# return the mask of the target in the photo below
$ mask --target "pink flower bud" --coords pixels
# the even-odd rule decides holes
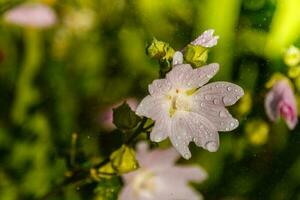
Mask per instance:
[[[289,128],[290,130],[294,129],[298,121],[297,115],[297,111],[296,100],[292,90],[289,84],[286,80],[281,80],[276,83],[273,86],[271,90],[266,96],[265,101],[265,109],[267,114],[271,121],[275,121],[279,119],[279,117],[282,117],[285,121]]]

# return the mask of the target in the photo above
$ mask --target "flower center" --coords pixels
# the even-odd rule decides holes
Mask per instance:
[[[169,116],[172,117],[176,112],[177,111],[190,111],[191,107],[191,96],[196,90],[197,89],[183,90],[177,89],[173,91],[172,91],[169,93],[168,98],[170,101]]]
[[[155,191],[155,174],[148,170],[144,169],[134,178],[133,183],[133,189],[136,196],[141,197],[149,198],[153,196],[153,192]]]

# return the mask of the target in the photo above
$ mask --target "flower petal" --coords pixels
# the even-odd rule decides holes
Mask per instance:
[[[188,87],[193,88],[198,88],[204,85],[205,84],[218,72],[219,68],[219,64],[217,63],[212,63],[196,69],[194,69],[191,75],[188,79],[187,83],[186,83]]]
[[[171,133],[169,136],[170,140],[172,144],[175,148],[185,159],[189,159],[191,157],[191,153],[188,146],[189,144],[192,140],[192,133],[187,131],[189,131],[189,129],[186,129],[186,121],[185,116],[186,118],[187,114],[180,114],[181,112],[177,111],[173,119],[172,120],[171,129]]]
[[[270,120],[274,122],[275,121],[279,118],[279,112],[277,110],[277,106],[280,99],[281,98],[276,97],[276,96],[273,90],[272,90],[266,95],[265,102],[265,109],[266,113]]]
[[[179,180],[177,181],[183,181],[183,183],[191,181],[196,182],[200,182],[204,181],[207,177],[208,176],[206,172],[201,168],[197,166],[177,166],[170,169],[168,170],[168,174],[175,177]]]
[[[193,102],[192,111],[197,113],[208,119],[216,128],[219,131],[229,131],[233,130],[237,128],[239,124],[238,120],[232,117],[232,116],[225,107],[216,105],[212,105],[204,101],[203,102],[195,101],[197,102]]]
[[[208,84],[199,89],[194,95],[194,100],[200,102],[198,103],[205,102],[214,106],[218,105],[221,106],[229,106],[235,104],[239,99],[241,97],[245,94],[244,93],[243,89],[239,86],[235,84],[227,82],[215,82]]]
[[[155,80],[150,84],[148,88],[150,95],[155,96],[166,95],[166,94],[170,89],[171,91],[171,86],[170,82],[166,79],[158,79],[156,80]]]
[[[172,64],[173,66],[181,64],[183,64],[183,55],[180,51],[176,51],[173,56]]]
[[[127,184],[129,185],[124,186],[121,191],[119,195],[119,198],[117,199],[122,200],[137,200],[134,194],[133,187],[131,184]]]
[[[168,102],[165,97],[153,97],[149,95],[145,97],[138,106],[136,110],[136,114],[140,116],[144,116],[152,119],[155,120],[159,119],[161,115],[166,115],[168,112]]]
[[[168,135],[171,131],[171,122],[169,117],[161,115],[160,119],[156,120],[155,124],[150,134],[150,137],[151,141],[158,142],[160,142],[164,140],[168,137]]]
[[[153,168],[157,168],[168,167],[168,168],[173,165],[179,158],[180,156],[177,151],[173,148],[169,148],[165,150],[158,149],[154,150],[153,150],[146,154],[140,154],[138,151],[137,155],[137,159],[139,162],[140,167]]]
[[[214,30],[212,29],[210,29],[204,32],[197,38],[193,41],[192,40],[191,44],[196,45],[201,45],[201,46],[209,48],[214,46],[216,45],[219,38],[219,36],[213,36],[214,32]]]
[[[26,26],[44,28],[49,27],[55,24],[56,22],[56,15],[52,8],[49,7],[43,4],[35,3],[24,3],[6,12],[4,15],[5,20],[13,24],[19,25],[22,26]]]
[[[171,83],[174,88],[178,87],[183,88],[183,87],[187,87],[187,84],[193,71],[191,65],[187,64],[179,64],[181,65],[176,65],[176,67],[172,67],[174,68],[169,72],[166,75],[166,79]]]

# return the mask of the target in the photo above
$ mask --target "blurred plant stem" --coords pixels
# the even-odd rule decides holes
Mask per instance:
[[[216,30],[216,35],[219,35],[220,37],[218,44],[212,51],[212,60],[221,64],[220,72],[215,76],[216,79],[220,79],[230,80],[232,72],[233,60],[233,56],[235,52],[235,43],[234,39],[239,16],[239,13],[241,1],[239,0],[228,0],[224,1],[216,0],[204,0],[203,3],[198,4],[199,15],[197,21],[201,22],[196,25],[196,29],[197,33],[202,32],[203,30],[212,28]]]
[[[268,35],[265,51],[265,54],[269,57],[280,57],[285,49],[295,41],[299,37],[300,29],[300,13],[299,9],[300,5],[300,0],[278,0],[277,8],[272,21],[270,32]]]
[[[34,86],[34,79],[39,69],[42,57],[41,49],[41,41],[40,34],[38,30],[32,29],[24,29],[24,45],[25,43],[24,53],[25,55],[22,67],[20,70],[19,77],[16,84],[15,102],[13,104],[12,113],[12,117],[13,121],[17,124],[22,124],[27,116],[27,112],[29,107],[36,103],[39,97],[39,94],[37,90]]]
[[[42,197],[39,199],[44,200],[45,200],[55,195],[64,189],[67,185],[80,183],[84,182],[86,183],[90,183],[91,177],[91,173],[94,169],[98,169],[110,162],[110,158],[106,157],[103,161],[88,169],[84,168],[75,169],[72,171],[67,173],[70,175],[68,176],[63,180],[61,184],[58,185]],[[144,117],[137,128],[136,129],[132,134],[123,144],[132,145],[133,141],[142,133],[144,133],[148,131],[153,127],[154,123],[152,123],[148,126],[144,127],[148,119]]]

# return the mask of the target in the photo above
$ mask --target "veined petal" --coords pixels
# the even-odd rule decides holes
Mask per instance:
[[[188,79],[187,84],[188,87],[193,88],[198,88],[204,85],[205,84],[218,72],[219,68],[219,64],[217,63],[212,63],[196,69],[194,69],[191,75]]]
[[[160,142],[164,140],[168,137],[168,135],[171,131],[171,121],[168,115],[164,114],[166,115],[161,114],[163,115],[160,115],[160,119],[156,120],[155,124],[150,134],[150,139],[155,142]]]
[[[206,118],[215,126],[218,131],[229,131],[233,130],[238,127],[239,123],[237,119],[233,118],[232,116],[224,106],[214,105],[212,105],[204,101],[203,102],[197,101],[193,102],[192,111],[197,113],[202,116]]]
[[[191,65],[187,64],[179,64],[181,65],[176,65],[170,72],[166,74],[166,79],[171,83],[174,88],[178,87],[182,88],[183,87],[187,87],[187,84],[193,71]]]
[[[171,133],[169,136],[171,142],[175,148],[185,159],[189,159],[191,157],[191,153],[188,146],[189,144],[192,140],[192,132],[190,132],[190,130],[186,128],[186,119],[185,119],[187,115],[185,112],[177,112],[173,118],[172,120],[171,129]],[[180,114],[183,113],[185,114]]]
[[[152,119],[155,120],[159,119],[161,115],[165,115],[168,111],[168,102],[166,99],[166,97],[153,97],[149,95],[145,97],[138,106],[136,110],[136,114],[140,116],[144,116]]]
[[[192,138],[196,145],[208,150],[208,151],[213,152],[217,151],[219,147],[219,136],[215,126],[206,118],[198,114],[193,112],[189,112],[182,118],[185,120],[180,120],[183,122],[180,124],[192,137]]]
[[[239,86],[235,84],[227,82],[215,82],[208,84],[199,89],[193,96],[194,100],[200,102],[198,103],[205,102],[214,106],[218,105],[221,106],[229,106],[235,104],[244,94],[244,93],[243,89]]]
[[[214,30],[212,29],[210,29],[204,32],[197,38],[193,41],[192,40],[191,44],[196,45],[200,45],[204,47],[212,47],[216,45],[219,38],[219,36],[213,36],[214,32]]]
[[[150,95],[155,96],[164,95],[170,90],[171,90],[172,87],[170,82],[166,79],[159,79],[155,80],[150,84],[148,88]]]

